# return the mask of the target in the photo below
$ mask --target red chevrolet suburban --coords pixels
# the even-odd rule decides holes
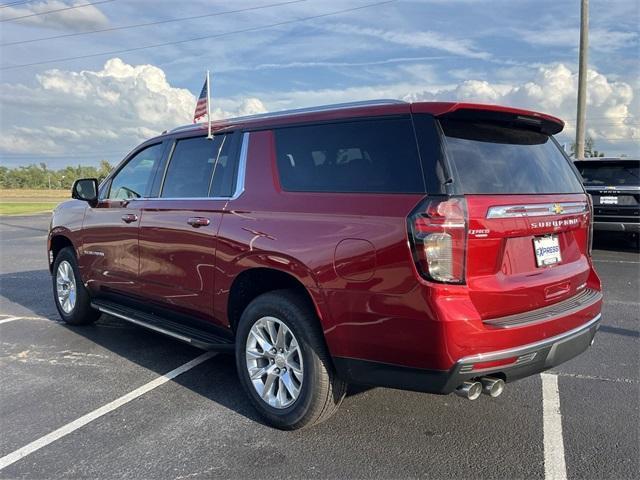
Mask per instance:
[[[94,178],[75,182],[71,199],[53,212],[48,245],[55,303],[62,319],[72,325],[89,324],[105,313],[208,350],[234,352],[240,380],[253,405],[271,426],[290,430],[318,423],[334,413],[351,383],[477,398],[482,393],[497,397],[508,382],[549,369],[585,351],[593,340],[601,318],[602,289],[591,260],[592,208],[576,170],[552,136],[563,129],[563,122],[551,116],[519,109],[464,103],[410,103],[380,100],[273,113],[213,122],[213,138],[207,138],[204,124],[178,128],[144,143],[127,156],[100,185]]]

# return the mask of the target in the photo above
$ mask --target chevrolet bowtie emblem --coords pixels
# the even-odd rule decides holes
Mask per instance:
[[[560,214],[564,213],[564,211],[563,207],[559,204],[558,205],[557,203],[553,205],[552,209],[555,214]]]

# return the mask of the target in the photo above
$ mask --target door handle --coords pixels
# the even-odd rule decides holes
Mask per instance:
[[[138,216],[135,214],[126,214],[121,216],[121,218],[123,222],[128,223],[136,222],[138,220]]]
[[[192,217],[187,220],[188,224],[195,228],[198,228],[202,226],[207,226],[210,224],[210,220],[208,218],[202,217]]]

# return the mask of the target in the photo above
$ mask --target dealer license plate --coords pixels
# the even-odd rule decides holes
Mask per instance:
[[[540,267],[545,267],[559,263],[562,260],[558,237],[557,235],[549,235],[551,236],[537,237],[533,240],[537,266]]]

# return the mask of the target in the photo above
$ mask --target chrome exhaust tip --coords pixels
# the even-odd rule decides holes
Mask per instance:
[[[484,377],[480,379],[482,386],[482,393],[486,394],[493,398],[500,396],[503,392],[505,387],[505,383],[502,379],[491,377]]]
[[[456,395],[465,398],[469,400],[475,400],[479,397],[482,392],[483,387],[481,383],[476,381],[466,381],[458,387],[455,391]]]

